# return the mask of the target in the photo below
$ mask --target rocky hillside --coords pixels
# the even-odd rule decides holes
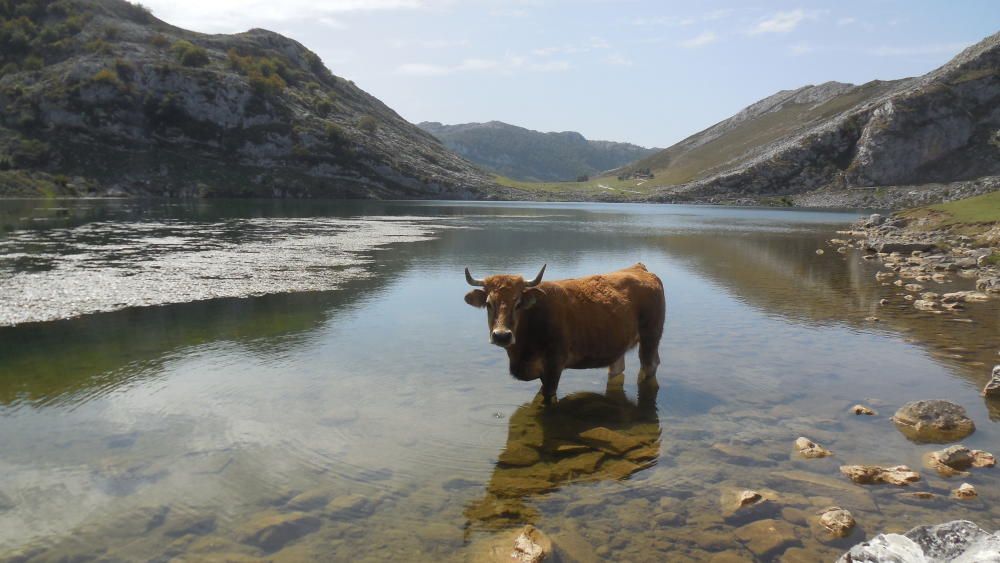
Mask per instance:
[[[781,92],[750,106],[734,116],[617,172],[626,175],[630,170],[651,168],[656,176],[652,198],[661,201],[693,199],[723,201],[748,197],[781,196],[810,192],[855,190],[861,195],[854,204],[879,204],[877,187],[962,182],[1000,173],[1000,34],[996,34],[967,49],[944,66],[921,77],[888,82],[876,81],[858,86],[834,82]]]
[[[120,0],[0,0],[0,195],[56,193],[79,195],[108,192],[159,195],[317,197],[483,197],[510,195],[494,185],[488,175],[446,149],[438,141],[347,80],[332,74],[315,53],[286,37],[259,28],[235,35],[206,35],[183,30],[158,20],[142,7]]]
[[[659,149],[650,149],[627,143],[589,140],[576,132],[539,132],[497,121],[448,125],[435,122],[424,122],[417,125],[438,138],[450,149],[469,160],[501,175],[521,181],[572,181],[582,176],[590,176],[619,167],[654,153]]]

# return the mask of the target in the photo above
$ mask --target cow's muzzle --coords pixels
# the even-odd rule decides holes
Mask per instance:
[[[495,345],[506,348],[514,343],[514,337],[512,331],[505,329],[496,329],[491,332],[490,337],[490,342]]]

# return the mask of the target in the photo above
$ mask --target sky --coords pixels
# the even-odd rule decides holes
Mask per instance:
[[[351,80],[412,122],[431,121],[458,123],[498,120],[541,131],[578,131],[588,138],[629,142],[663,148],[730,116],[746,106],[778,91],[832,80],[857,84],[923,74],[941,65],[968,46],[1000,30],[1000,0],[789,2],[600,0],[141,0],[157,17],[178,26],[207,33],[231,33],[261,27],[287,35],[319,54],[334,74]]]

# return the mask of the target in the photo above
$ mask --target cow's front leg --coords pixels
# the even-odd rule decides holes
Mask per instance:
[[[620,374],[625,371],[625,359],[623,355],[612,363],[608,368],[608,374],[609,378]]]
[[[541,378],[542,382],[543,405],[549,405],[557,401],[557,390],[561,374],[561,369],[547,369]]]

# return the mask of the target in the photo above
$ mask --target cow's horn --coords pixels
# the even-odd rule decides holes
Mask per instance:
[[[467,266],[465,269],[465,274],[468,285],[479,287],[483,287],[485,284],[484,280],[473,278]]]
[[[546,268],[547,264],[543,264],[542,268],[534,279],[526,283],[526,287],[533,287],[538,285],[541,281]]]

